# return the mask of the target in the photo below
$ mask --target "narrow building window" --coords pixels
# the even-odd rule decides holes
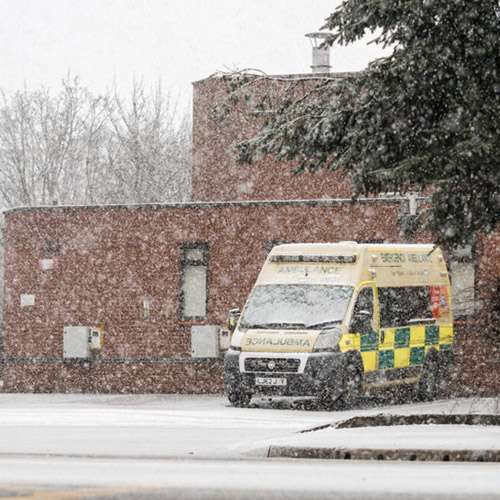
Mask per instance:
[[[182,319],[205,319],[207,316],[207,297],[208,275],[208,246],[205,244],[189,244],[182,247],[182,276],[181,303]]]
[[[474,261],[473,246],[469,244],[454,249],[451,256],[451,260],[449,267],[451,281],[454,316],[456,318],[469,316],[474,314],[475,310],[475,268]]]
[[[458,318],[468,316],[474,314],[475,310],[475,270],[473,262],[459,261],[452,261],[450,264],[450,269],[454,317]]]

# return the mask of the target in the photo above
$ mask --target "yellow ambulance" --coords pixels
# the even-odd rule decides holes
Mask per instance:
[[[418,396],[423,399],[433,399],[452,359],[453,327],[450,284],[446,264],[440,249],[430,244],[359,244],[354,241],[328,244],[287,244],[274,247],[267,258],[237,323],[224,363],[225,390],[230,402],[237,406],[246,406],[254,395],[271,396],[314,396],[329,408],[340,408],[353,404],[365,388],[399,384],[415,384]]]

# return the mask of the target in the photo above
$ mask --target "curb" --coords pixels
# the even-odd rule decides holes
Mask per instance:
[[[412,414],[408,415],[386,414],[376,414],[378,415],[356,416],[336,423],[331,426],[340,429],[366,427],[394,426],[409,425],[465,425],[500,426],[500,415],[494,414]]]
[[[324,459],[351,460],[388,460],[411,461],[430,461],[453,462],[500,462],[500,450],[469,450],[415,449],[381,449],[359,448],[324,448],[281,446],[270,446],[267,457],[272,458]]]

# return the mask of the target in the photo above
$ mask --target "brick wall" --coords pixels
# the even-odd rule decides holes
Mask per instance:
[[[221,390],[221,362],[212,360],[193,361],[190,356],[190,333],[192,324],[224,324],[229,307],[242,307],[263,262],[269,241],[322,242],[344,240],[399,240],[398,203],[372,200],[355,204],[339,201],[214,204],[130,207],[47,208],[14,210],[6,213],[6,277],[4,386],[7,391],[110,392],[212,392]],[[181,266],[181,245],[194,242],[207,242],[209,251],[208,316],[204,321],[182,320],[180,312]],[[63,326],[68,325],[95,325],[104,323],[106,332],[104,348],[99,359],[91,363],[63,362]],[[35,306],[20,308],[20,294],[35,294]],[[146,297],[151,301],[150,319],[143,319],[142,301]],[[40,259],[53,256],[54,267],[50,270],[40,269]]]
[[[6,214],[4,381],[6,391],[106,392],[214,392],[222,390],[221,360],[192,360],[190,356],[190,334],[193,324],[223,324],[229,308],[242,306],[262,264],[270,241],[329,242],[344,240],[401,242],[398,201],[370,200],[353,203],[343,200],[320,200],[328,197],[351,197],[351,183],[340,173],[323,171],[297,176],[292,173],[293,165],[265,157],[252,166],[238,165],[234,145],[255,133],[262,122],[255,104],[265,95],[277,101],[291,84],[297,94],[308,92],[315,80],[292,77],[267,79],[255,78],[237,102],[231,102],[222,118],[219,106],[228,100],[228,81],[216,76],[194,84],[193,142],[193,199],[197,201],[230,200],[286,200],[275,202],[205,203],[163,206],[51,208],[13,210]],[[500,237],[497,233],[479,239],[475,255],[477,294],[483,306],[474,324],[457,329],[457,367],[450,390],[456,394],[467,394],[471,389],[486,394],[499,393],[498,349],[481,340],[488,323],[484,319],[493,317],[491,304],[498,299]],[[180,316],[181,245],[195,242],[208,244],[209,258],[208,295],[208,317],[202,321],[184,321]],[[97,360],[84,363],[64,362],[61,355],[64,325],[95,325],[103,323],[106,331],[104,350]],[[20,294],[35,294],[35,306],[20,308]],[[54,269],[41,271],[39,260],[53,255]],[[145,321],[141,304],[146,297],[151,303],[151,316]],[[417,234],[414,241],[431,241],[430,235]],[[318,200],[306,202],[289,202],[294,199]],[[492,376],[481,376],[487,370]]]
[[[269,78],[249,77],[251,82],[238,94],[236,102],[230,100],[230,79],[217,76],[193,83],[193,149],[192,200],[198,201],[241,200],[269,200],[312,199],[350,197],[352,193],[351,183],[344,173],[321,170],[315,173],[306,173],[299,175],[292,173],[297,163],[289,162],[280,162],[269,155],[249,165],[238,164],[236,144],[254,135],[263,123],[263,118],[258,109],[258,104],[264,96],[271,102],[279,102],[286,90],[289,96],[291,86],[295,95],[304,95],[319,81],[307,74],[307,80],[296,75]]]
[[[480,305],[482,306],[481,317],[477,318],[483,323],[489,323],[489,327],[495,328],[500,338],[500,230],[480,237],[476,245],[474,258],[476,262],[476,268],[475,287]]]
[[[500,336],[489,332],[488,326],[475,321],[468,322],[455,322],[455,339],[454,354],[456,361],[449,387],[450,394],[464,396],[491,396],[500,394]]]

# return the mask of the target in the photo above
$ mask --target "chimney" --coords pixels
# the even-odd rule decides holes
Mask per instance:
[[[330,38],[331,34],[326,32],[313,32],[305,35],[310,40],[312,48],[312,62],[311,69],[313,73],[329,73],[331,68],[330,61],[330,46],[326,44],[322,46],[323,42]]]

